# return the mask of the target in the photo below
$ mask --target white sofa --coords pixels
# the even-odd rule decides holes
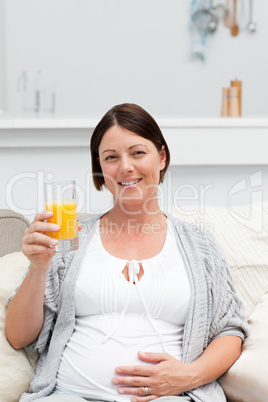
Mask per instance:
[[[179,210],[172,209],[168,212],[189,222],[201,225],[206,229],[213,231],[225,254],[228,262],[236,285],[237,291],[245,306],[247,318],[251,328],[250,336],[244,342],[242,355],[224,376],[220,380],[226,395],[228,402],[268,402],[268,366],[267,362],[268,350],[267,336],[268,332],[268,201],[262,204],[247,205],[229,209],[221,207],[206,206],[204,211],[196,207],[190,207]],[[0,235],[2,248],[0,247],[0,298],[0,402],[17,402],[21,393],[28,389],[30,378],[34,370],[38,356],[34,354],[28,354],[23,350],[16,351],[10,346],[5,337],[5,325],[6,299],[19,282],[29,263],[27,259],[20,251],[21,238],[25,229],[29,223],[25,218],[8,210],[0,210]]]

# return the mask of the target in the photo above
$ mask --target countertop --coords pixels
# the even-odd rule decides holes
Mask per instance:
[[[18,114],[2,113],[0,116],[0,129],[22,129],[27,128],[31,129],[68,128],[72,129],[73,128],[94,128],[102,116],[94,118],[80,115],[68,117],[62,115],[52,114]],[[252,117],[230,118],[188,117],[164,118],[163,117],[155,118],[161,128],[226,128],[268,128],[268,117]]]

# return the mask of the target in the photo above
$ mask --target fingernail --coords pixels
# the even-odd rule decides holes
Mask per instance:
[[[118,380],[116,379],[112,379],[112,383],[114,384],[118,384]]]
[[[57,230],[60,229],[60,225],[54,224],[53,225],[53,229]]]
[[[125,393],[124,392],[124,390],[120,388],[119,387],[118,392],[121,394]]]
[[[58,242],[58,240],[54,239],[51,240],[51,245],[56,245]]]
[[[51,211],[46,211],[46,214],[50,216],[51,215],[53,215],[53,212]]]
[[[146,353],[145,352],[139,351],[139,354],[144,357],[146,356]]]
[[[118,368],[117,369],[116,367],[115,372],[119,374],[121,373],[121,370]]]

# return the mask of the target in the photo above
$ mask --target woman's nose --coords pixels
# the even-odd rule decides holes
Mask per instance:
[[[131,160],[132,159],[127,156],[125,156],[121,158],[120,173],[126,173],[130,172],[134,170],[133,165]]]

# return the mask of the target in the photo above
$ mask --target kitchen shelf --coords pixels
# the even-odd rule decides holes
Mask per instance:
[[[268,118],[182,118],[170,119],[158,118],[157,121],[166,139],[171,151],[171,165],[268,165]],[[63,116],[43,116],[15,115],[1,114],[0,119],[0,149],[33,148],[71,148],[75,149],[89,147],[90,137],[99,119],[93,119],[82,116],[67,118]]]
[[[53,115],[25,114],[13,115],[3,113],[5,114],[0,115],[0,129],[35,128],[94,128],[98,122],[100,118],[88,118],[84,116],[68,117]],[[222,128],[268,128],[268,117],[260,118],[206,118],[194,117],[192,118],[186,117],[184,118],[160,118],[156,120],[161,128]]]

